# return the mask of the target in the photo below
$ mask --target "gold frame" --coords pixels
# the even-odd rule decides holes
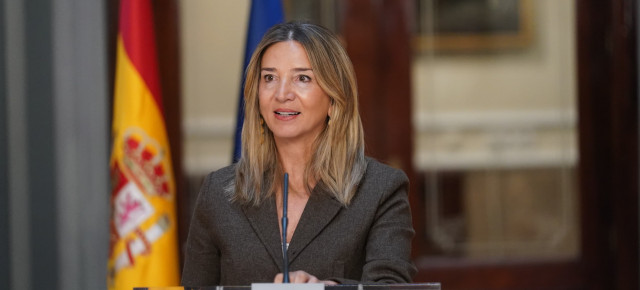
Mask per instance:
[[[417,52],[432,51],[468,52],[479,51],[506,50],[507,49],[521,49],[530,46],[533,40],[533,19],[532,4],[531,0],[519,0],[519,14],[518,16],[520,28],[517,33],[487,34],[478,33],[462,34],[445,34],[427,35],[423,34],[415,36],[413,46]]]

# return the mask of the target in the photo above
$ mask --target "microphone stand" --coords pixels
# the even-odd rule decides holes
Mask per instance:
[[[287,215],[288,190],[288,173],[284,173],[284,179],[283,188],[284,186],[283,195],[283,205],[282,228],[282,239],[283,261],[283,283],[289,283],[289,265],[287,251],[287,224],[288,220]]]

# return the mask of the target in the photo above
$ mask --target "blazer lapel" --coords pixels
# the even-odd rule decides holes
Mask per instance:
[[[276,213],[275,200],[271,197],[264,201],[258,206],[247,205],[243,206],[243,211],[255,233],[256,233],[262,243],[265,247],[279,269],[281,271],[283,270],[282,259],[283,258],[281,241],[277,215]]]
[[[290,243],[288,250],[289,259],[290,263],[294,261],[301,251],[320,233],[335,216],[343,206],[340,203],[329,195],[321,190],[321,186],[316,186],[307,203]]]

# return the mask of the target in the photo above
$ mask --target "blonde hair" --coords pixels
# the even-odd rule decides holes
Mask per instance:
[[[261,63],[263,55],[270,46],[278,42],[295,41],[303,46],[320,87],[331,99],[332,106],[330,120],[315,141],[310,162],[305,166],[304,179],[307,189],[311,192],[310,179],[315,181],[345,206],[349,204],[366,169],[367,164],[364,154],[364,134],[358,110],[357,87],[354,69],[346,52],[335,35],[325,28],[309,23],[291,22],[273,26],[265,35],[254,52],[247,68],[244,91],[245,99],[245,115],[242,134],[242,155],[236,167],[235,181],[227,188],[232,200],[257,205],[265,198],[272,195],[280,187],[283,174],[272,133],[265,124],[261,123],[258,94],[260,78]]]

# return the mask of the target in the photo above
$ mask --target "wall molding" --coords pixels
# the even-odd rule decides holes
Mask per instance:
[[[570,110],[534,110],[508,111],[438,113],[420,112],[414,114],[413,125],[416,130],[414,148],[414,165],[419,169],[452,169],[507,168],[573,166],[577,161],[574,130],[577,120],[575,112]],[[186,142],[193,144],[203,142],[223,142],[227,147],[233,136],[235,128],[235,116],[218,116],[214,117],[195,117],[184,119],[183,130]],[[188,174],[205,174],[212,170],[226,166],[230,163],[231,148],[227,150],[212,150],[205,152],[185,152],[185,168]]]
[[[517,168],[573,166],[577,163],[577,147],[575,138],[576,113],[568,110],[530,110],[528,111],[500,111],[488,112],[431,114],[419,113],[414,120],[418,135],[415,145],[414,163],[420,169],[458,170],[492,168]]]

